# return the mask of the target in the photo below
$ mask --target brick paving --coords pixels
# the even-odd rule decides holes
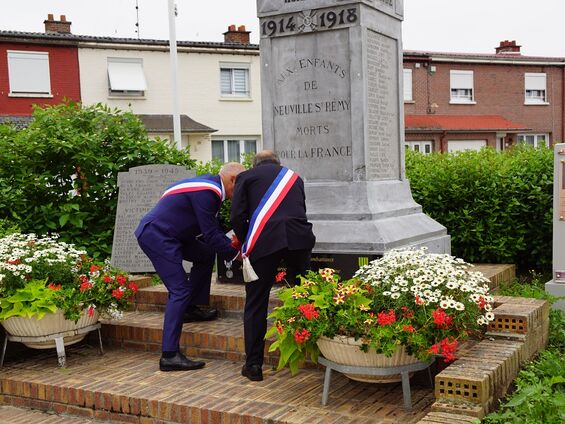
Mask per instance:
[[[87,420],[96,419],[118,422],[151,423],[181,422],[186,423],[376,423],[415,423],[427,415],[434,400],[432,389],[425,384],[412,381],[412,396],[414,412],[407,414],[402,409],[402,389],[399,383],[386,385],[355,382],[337,373],[333,374],[328,406],[320,405],[324,372],[316,369],[303,369],[295,376],[291,376],[288,370],[277,371],[264,366],[265,381],[252,383],[240,375],[241,362],[205,359],[207,366],[198,371],[163,373],[158,370],[158,354],[149,352],[125,352],[115,349],[107,350],[104,356],[100,356],[95,348],[85,344],[67,348],[67,369],[58,369],[55,350],[33,351],[23,359],[10,360],[2,371],[0,404],[31,408],[83,417]],[[45,422],[73,423],[78,421],[48,421],[53,418],[47,415]],[[35,422],[31,419],[20,422]]]

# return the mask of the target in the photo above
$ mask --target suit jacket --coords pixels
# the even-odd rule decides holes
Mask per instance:
[[[284,248],[291,250],[312,249],[315,243],[315,237],[312,231],[312,224],[307,221],[304,186],[303,180],[299,177],[295,182],[282,202],[266,224],[250,255],[250,260],[256,260]],[[231,220],[234,231],[239,240],[243,243],[247,234],[250,219],[265,193],[282,168],[273,162],[263,162],[256,167],[238,175],[233,195],[231,211]]]
[[[163,256],[176,260],[182,260],[182,244],[193,243],[197,236],[202,235],[202,241],[212,247],[218,253],[226,256],[235,257],[238,252],[232,248],[230,241],[221,229],[217,216],[223,200],[214,192],[210,190],[197,191],[174,194],[160,199],[152,210],[147,213],[141,220],[139,225],[135,231],[135,235],[139,238],[150,223],[147,233],[142,235]],[[203,175],[199,177],[213,181],[223,187],[220,176]]]

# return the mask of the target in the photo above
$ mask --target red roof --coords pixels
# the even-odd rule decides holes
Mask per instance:
[[[473,116],[465,115],[405,115],[405,126],[406,130],[413,130],[429,131],[433,130],[444,131],[466,131],[481,132],[504,131],[517,131],[530,130],[526,126],[516,123],[497,115],[477,115]]]

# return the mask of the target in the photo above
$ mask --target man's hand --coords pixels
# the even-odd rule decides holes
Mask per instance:
[[[239,250],[240,250],[242,245],[235,234],[233,234],[231,240],[231,245],[234,249]],[[239,257],[238,260],[241,260]]]

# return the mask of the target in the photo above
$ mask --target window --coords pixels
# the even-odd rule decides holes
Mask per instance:
[[[222,162],[241,162],[243,159],[243,154],[253,153],[253,154],[257,152],[257,141],[249,139],[244,140],[234,139],[228,139],[226,140],[212,140],[212,159],[216,159]]]
[[[546,91],[546,73],[525,73],[525,104],[547,104]]]
[[[8,63],[8,68],[10,91],[11,95],[28,95],[51,96],[49,62],[49,55],[47,52],[11,51],[7,51]]]
[[[518,142],[530,145],[534,147],[548,146],[549,136],[548,134],[518,134]]]
[[[450,75],[451,99],[450,103],[465,104],[474,104],[473,75],[473,71],[451,70]]]
[[[220,87],[222,96],[243,97],[249,97],[250,93],[249,88],[249,66],[246,64],[228,64],[224,63],[220,65]]]
[[[433,145],[431,141],[406,141],[405,144],[406,149],[415,150],[413,151],[420,152],[425,154],[429,154],[432,153],[433,149]]]
[[[143,68],[143,63],[142,59],[130,58],[108,58],[109,95],[114,96],[143,97],[147,88]]]
[[[413,85],[412,80],[412,69],[404,69],[403,72],[404,94],[404,100],[405,102],[409,102],[413,100],[412,85]]]

